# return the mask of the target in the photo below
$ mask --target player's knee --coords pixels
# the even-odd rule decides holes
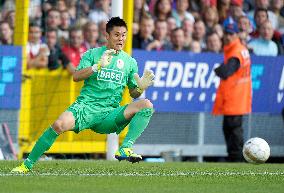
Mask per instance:
[[[141,102],[141,109],[146,108],[153,108],[153,105],[150,100],[146,99],[142,99]]]
[[[63,121],[61,120],[56,120],[52,126],[52,127],[57,134],[60,134],[64,132],[63,125]]]

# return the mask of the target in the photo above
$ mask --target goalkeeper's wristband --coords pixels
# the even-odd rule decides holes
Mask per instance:
[[[139,87],[136,87],[137,92],[141,94],[145,91]]]
[[[93,72],[98,72],[98,66],[99,65],[95,64],[91,67]]]

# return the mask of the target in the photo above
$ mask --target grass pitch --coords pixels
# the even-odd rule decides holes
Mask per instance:
[[[0,161],[0,192],[7,193],[97,193],[173,193],[252,193],[284,193],[284,164],[269,164],[255,165],[244,163],[206,163],[184,162],[160,163],[149,163],[143,162],[132,164],[127,162],[107,161],[96,161],[62,160],[56,161],[42,161],[38,162],[33,171],[26,175],[15,175],[10,173],[11,169],[19,164],[19,162],[13,161]]]

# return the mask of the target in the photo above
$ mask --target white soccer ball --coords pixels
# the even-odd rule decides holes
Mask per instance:
[[[243,155],[246,161],[250,163],[258,164],[266,162],[270,155],[270,148],[268,144],[265,140],[261,138],[255,137],[256,138],[252,138],[245,142],[244,146],[243,147]]]

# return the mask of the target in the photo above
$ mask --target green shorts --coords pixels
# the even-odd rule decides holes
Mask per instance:
[[[118,134],[129,124],[130,120],[126,120],[123,114],[125,109],[126,109],[127,105],[109,109],[109,110],[104,111],[94,110],[94,107],[76,101],[66,110],[72,113],[75,119],[75,125],[73,129],[74,132],[77,133],[86,129],[90,129],[98,133],[103,134],[107,134],[116,132]]]

